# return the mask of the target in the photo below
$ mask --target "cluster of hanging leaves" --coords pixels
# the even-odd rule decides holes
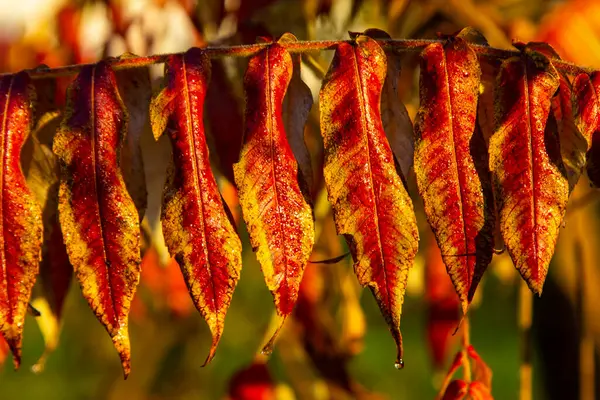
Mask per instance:
[[[337,233],[346,237],[359,283],[372,291],[397,345],[396,367],[403,367],[400,321],[408,275],[418,249],[419,233],[406,179],[414,168],[418,190],[443,260],[465,314],[482,277],[501,239],[530,290],[540,295],[570,195],[585,166],[592,183],[600,185],[600,118],[600,75],[581,73],[572,80],[552,65],[558,55],[543,43],[516,44],[519,53],[501,62],[478,56],[476,49],[488,45],[480,33],[467,29],[426,46],[420,56],[420,107],[413,127],[397,90],[400,68],[399,54],[384,51],[377,39],[389,39],[383,31],[369,30],[338,44],[320,93],[320,120],[324,149],[324,181],[333,211]],[[140,276],[142,234],[140,229],[147,198],[139,140],[143,125],[149,120],[156,139],[167,133],[173,150],[163,194],[161,222],[166,245],[180,267],[193,302],[212,331],[213,341],[206,363],[213,358],[224,327],[224,320],[242,269],[242,246],[232,214],[224,201],[211,168],[204,124],[205,101],[213,69],[208,52],[194,47],[183,54],[171,55],[166,62],[163,88],[151,98],[148,69],[112,70],[111,59],[83,67],[69,86],[65,108],[56,104],[52,79],[32,79],[27,71],[0,77],[0,197],[0,330],[13,354],[15,366],[20,364],[23,324],[30,302],[58,320],[72,271],[97,319],[104,325],[120,355],[125,376],[131,371],[128,315]],[[232,168],[222,172],[236,183],[245,224],[281,321],[266,349],[270,348],[286,318],[292,313],[315,239],[311,194],[315,185],[309,155],[302,136],[313,96],[300,77],[300,58],[285,49],[296,38],[288,33],[276,41],[265,39],[265,47],[250,58],[244,81],[246,103],[243,141],[229,146],[241,150]],[[452,381],[445,392],[468,393],[490,386],[474,382]],[[45,294],[38,304],[31,291],[38,274]],[[457,365],[465,358],[478,359],[474,350],[465,348]],[[28,136],[32,135],[32,148],[21,151]]]

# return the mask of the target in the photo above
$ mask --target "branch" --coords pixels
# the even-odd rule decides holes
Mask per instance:
[[[436,39],[432,40],[420,39],[377,39],[384,50],[397,53],[409,53],[420,52],[428,45],[434,43],[445,43],[447,39]],[[272,43],[257,43],[248,45],[222,46],[213,46],[205,47],[204,51],[212,58],[233,57],[251,57]],[[139,57],[113,58],[109,60],[114,70],[145,67],[151,65],[165,63],[170,56],[183,53],[169,53],[156,55]],[[352,43],[352,40],[323,40],[319,41],[302,41],[278,43],[292,53],[303,53],[327,50],[335,50],[340,43]],[[83,68],[92,64],[78,64],[54,68],[40,67],[30,70],[29,75],[34,79],[54,78],[76,74]],[[470,44],[479,57],[495,60],[501,60],[520,55],[519,51],[502,49],[476,44]],[[595,69],[579,66],[569,62],[555,58],[549,58],[557,69],[567,74],[574,75],[581,73],[591,73]],[[0,77],[10,74],[2,73]]]

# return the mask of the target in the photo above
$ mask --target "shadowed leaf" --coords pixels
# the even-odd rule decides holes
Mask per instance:
[[[398,89],[398,82],[401,72],[401,59],[399,55],[394,53],[387,53],[387,72],[381,96],[381,117],[384,130],[388,141],[396,159],[400,165],[400,169],[404,178],[407,179],[410,169],[413,165],[414,153],[414,139],[413,126],[405,106],[400,99]],[[392,39],[386,32],[376,29],[368,29],[364,34],[375,39]]]
[[[138,210],[140,222],[143,218],[147,207],[148,197],[144,172],[144,164],[140,144],[141,134],[150,133],[149,120],[149,105],[152,93],[149,71],[146,67],[120,70],[115,73],[119,92],[129,116],[129,124],[121,154],[121,167],[128,191]],[[126,55],[119,58],[133,57],[133,55]]]

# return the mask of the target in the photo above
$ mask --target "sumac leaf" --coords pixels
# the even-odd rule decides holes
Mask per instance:
[[[180,266],[189,291],[195,305],[206,321],[213,336],[212,345],[205,364],[213,358],[223,330],[225,316],[241,271],[241,243],[218,189],[215,178],[210,168],[209,154],[203,124],[203,107],[210,76],[210,63],[208,57],[199,48],[194,48],[182,55],[172,55],[165,64],[165,88],[151,101],[150,116],[153,132],[157,140],[167,128],[173,151],[168,176],[163,194],[162,223],[165,240],[170,253]]]
[[[464,314],[467,310],[480,280],[492,257],[494,242],[493,236],[495,220],[491,180],[487,167],[488,157],[484,139],[476,122],[480,77],[480,71],[477,56],[465,40],[455,37],[449,39],[445,44],[435,43],[426,47],[422,54],[420,84],[420,107],[416,119],[415,173],[419,192],[424,202],[425,213],[434,233],[447,269],[461,301]]]
[[[299,171],[302,173],[300,180],[301,185],[303,179],[306,183],[308,193],[312,193],[314,189],[312,164],[310,155],[304,139],[304,135],[305,125],[309,115],[310,110],[313,104],[313,97],[310,89],[301,79],[301,54],[292,54],[293,72],[284,99],[282,110],[283,122],[289,145],[298,164]],[[278,43],[287,43],[297,41],[294,35],[286,33],[279,39]]]
[[[63,305],[72,279],[73,269],[69,261],[58,217],[58,196],[60,169],[57,157],[52,152],[52,144],[53,138],[60,124],[62,117],[59,111],[54,110],[46,113],[39,119],[31,136],[32,153],[27,174],[27,182],[42,207],[42,217],[44,228],[44,235],[38,287],[34,288],[31,305],[41,311],[41,316],[36,318],[45,343],[45,351],[38,361],[32,368],[36,372],[42,371],[47,357],[57,347],[60,333]],[[36,87],[39,95],[39,86]]]
[[[586,162],[586,171],[591,184],[596,187],[600,187],[600,135],[597,133],[600,129],[600,72],[595,72],[590,75],[583,73],[579,75],[574,79],[573,86],[573,95],[572,100],[575,123],[581,135],[585,140],[587,145]]]
[[[121,153],[121,166],[128,191],[138,210],[140,222],[144,217],[148,202],[148,196],[144,171],[144,165],[140,143],[142,134],[146,133],[150,134],[149,117],[149,105],[152,94],[150,76],[148,68],[133,68],[121,70],[116,72],[117,83],[120,95],[126,107],[129,117],[129,126]],[[120,59],[135,57],[129,53],[120,57]]]
[[[30,132],[33,122],[32,102],[35,97],[28,75],[24,72],[13,75],[7,75],[0,78],[0,158],[1,162],[0,175],[0,265],[0,331],[11,349],[15,368],[20,366],[23,326],[33,285],[39,269],[40,253],[42,242],[42,224],[41,211],[34,195],[28,187],[21,168],[20,159],[21,149]]]
[[[338,46],[320,93],[321,128],[324,144],[324,174],[329,200],[332,205],[338,234],[344,234],[354,259],[354,269],[361,285],[370,287],[388,324],[398,349],[396,364],[402,366],[402,340],[400,330],[401,309],[409,270],[413,263],[418,246],[418,233],[412,203],[395,168],[393,155],[384,132],[380,115],[380,98],[386,72],[386,56],[375,40],[360,35],[353,43],[342,43]]]
[[[381,117],[384,130],[391,148],[399,164],[403,176],[406,180],[414,159],[414,137],[413,126],[405,106],[400,99],[400,95],[398,91],[398,82],[401,72],[401,59],[399,55],[394,53],[387,53],[387,72],[381,96]],[[364,34],[375,39],[392,39],[386,32],[376,29],[368,29]]]
[[[464,399],[468,392],[469,388],[469,384],[462,380],[453,380],[448,386],[441,400],[460,400]]]
[[[582,134],[574,120],[574,111],[573,106],[578,107],[578,102],[584,99],[577,99],[578,96],[585,95],[585,93],[580,93],[583,88],[578,88],[574,92],[569,78],[566,74],[559,72],[559,87],[556,93],[552,99],[552,112],[556,121],[561,153],[569,184],[569,193],[572,192],[579,179],[586,161],[585,157],[588,147],[588,141]],[[560,59],[559,55],[549,44],[541,42],[531,42],[526,45],[530,49],[538,51],[547,57],[556,59]]]
[[[559,77],[556,70],[543,54],[525,48],[520,56],[510,58],[504,61],[497,79],[497,89],[495,94],[496,112],[496,128],[489,145],[490,165],[496,194],[495,198],[498,209],[500,228],[507,249],[517,269],[533,291],[540,295],[566,208],[569,186],[561,156],[555,120],[550,111],[552,98],[559,86]]]
[[[54,140],[53,151],[58,156],[61,169],[59,193],[59,218],[68,254],[85,297],[97,317],[109,333],[120,356],[125,378],[130,373],[130,347],[128,331],[128,317],[131,301],[139,281],[140,269],[140,233],[138,213],[125,185],[119,163],[121,147],[128,128],[128,115],[117,89],[115,74],[107,62],[84,67],[68,89],[67,106],[63,120]]]
[[[298,177],[299,167],[287,138],[283,117],[283,100],[293,72],[292,58],[285,48],[274,42],[251,59],[244,79],[246,105],[244,138],[239,162],[234,165],[234,174],[244,218],[248,227],[251,242],[262,268],[268,288],[274,296],[277,312],[284,319],[293,311],[304,269],[311,254],[314,241],[314,225],[312,211],[307,200],[309,194],[302,192]],[[303,124],[303,120],[297,120],[297,124]]]

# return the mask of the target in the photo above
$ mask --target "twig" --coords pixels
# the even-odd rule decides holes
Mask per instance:
[[[248,45],[222,46],[210,46],[203,49],[210,58],[232,57],[246,57],[253,56],[266,47],[271,43],[257,43]],[[427,40],[423,39],[378,39],[379,44],[386,50],[397,52],[419,52],[431,43],[445,43],[446,39]],[[322,40],[320,41],[307,41],[285,42],[278,43],[292,53],[302,53],[326,50],[335,50],[340,43],[354,43],[354,40]],[[170,56],[177,55],[183,53],[170,53],[140,57],[116,58],[109,60],[114,70],[133,68],[138,68],[166,62]],[[76,74],[83,68],[94,64],[78,64],[54,68],[39,68],[30,70],[29,74],[33,79],[52,78]],[[505,50],[477,44],[470,44],[474,51],[481,57],[495,59],[504,59],[521,55],[518,50]],[[583,72],[590,73],[593,69],[579,66],[556,58],[551,58],[553,65],[562,72],[573,75]],[[0,76],[9,75],[5,73]]]

